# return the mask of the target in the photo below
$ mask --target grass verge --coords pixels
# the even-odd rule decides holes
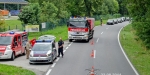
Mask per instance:
[[[0,75],[37,75],[33,72],[28,70],[18,67],[8,65],[0,64]]]
[[[137,40],[137,35],[136,37],[135,32],[132,28],[132,25],[129,25],[127,26],[121,31],[120,36],[120,41],[122,46],[130,60],[135,67],[139,73],[141,75],[150,75],[150,70],[149,72],[150,68],[150,64],[149,66],[150,60],[150,55],[149,57],[150,53],[150,50],[146,50],[144,45],[143,44],[141,40]]]
[[[57,37],[56,40],[57,41],[58,41],[60,36],[61,38],[62,36],[63,40],[67,40],[68,36],[67,34],[68,34],[67,28],[65,24],[64,26],[60,26],[55,28],[56,29],[50,30],[49,30],[41,32],[37,32],[29,33],[29,39],[32,39],[36,37],[36,38],[42,35],[43,35],[47,34],[48,36],[48,34],[53,35]],[[17,20],[5,20],[5,22],[6,26],[5,26],[8,31],[10,26],[10,29],[17,29],[15,28],[22,30],[23,28],[21,24],[21,21]],[[95,21],[95,26],[100,25],[100,21]],[[107,20],[103,20],[103,23],[106,23]]]
[[[95,22],[95,26],[101,25],[100,24],[100,20],[96,21]],[[103,20],[103,24],[106,24],[107,20]]]
[[[12,30],[13,29],[18,29],[23,30],[23,25],[22,27],[21,21],[17,20],[5,20],[5,26],[6,30],[10,30],[8,29]]]

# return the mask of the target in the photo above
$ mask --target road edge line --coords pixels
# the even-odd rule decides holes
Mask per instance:
[[[118,33],[118,42],[121,49],[126,59],[134,71],[136,75],[139,75],[136,69],[135,68],[132,63],[130,61],[125,52],[124,52],[124,49],[122,47],[121,43],[120,43],[120,33],[123,28],[126,26],[123,27],[119,30],[119,33]],[[127,25],[126,25],[127,26]]]

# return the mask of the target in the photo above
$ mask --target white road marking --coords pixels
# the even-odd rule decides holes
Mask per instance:
[[[58,57],[56,60],[56,63],[59,59]]]
[[[110,27],[106,28],[107,29]]]
[[[68,49],[68,47],[65,48]]]
[[[67,46],[71,46],[71,42],[70,44]]]
[[[54,67],[56,63],[52,63],[54,64],[50,67]]]
[[[99,39],[99,37],[96,42],[98,43]]]
[[[124,28],[122,27],[119,32],[118,35],[118,42],[121,49],[125,57],[132,68],[136,74],[136,75],[140,75],[138,73],[128,58],[122,47],[120,43],[120,38],[119,38],[121,30]]]
[[[103,34],[103,32],[100,33]]]
[[[96,50],[94,50],[94,58],[96,58]]]
[[[65,52],[67,50],[62,51]]]
[[[45,74],[48,75],[49,75],[52,69],[49,69],[47,73]]]

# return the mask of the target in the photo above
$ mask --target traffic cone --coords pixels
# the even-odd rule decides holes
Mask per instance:
[[[92,50],[91,57],[94,58],[94,50]]]
[[[92,46],[94,43],[92,39],[91,44]]]
[[[95,75],[94,72],[94,67],[93,65],[90,73],[90,75]]]

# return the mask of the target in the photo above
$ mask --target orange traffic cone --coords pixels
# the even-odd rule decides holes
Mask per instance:
[[[92,50],[91,57],[94,58],[94,50]]]
[[[91,44],[92,46],[94,43],[92,39]]]
[[[93,65],[90,73],[90,75],[95,75],[94,72],[94,67]]]

